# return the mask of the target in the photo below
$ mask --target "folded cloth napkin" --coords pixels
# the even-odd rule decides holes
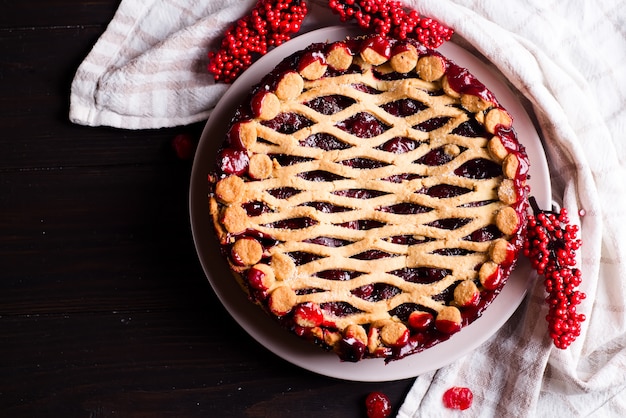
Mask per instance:
[[[210,113],[229,85],[214,82],[207,69],[208,59],[207,54],[210,49],[217,49],[224,31],[236,20],[249,12],[257,0],[123,0],[108,27],[78,69],[71,86],[70,109],[70,120],[75,123],[92,126],[104,125],[128,129],[147,129],[183,125],[208,119]],[[313,7],[300,33],[321,27],[331,13],[327,8]]]
[[[494,65],[529,102],[535,115],[549,161],[554,201],[568,209],[573,223],[580,224],[583,243],[579,262],[583,275],[582,290],[588,295],[578,309],[587,316],[580,337],[566,351],[553,347],[544,318],[547,312],[541,279],[511,319],[487,343],[448,366],[417,377],[397,415],[404,418],[450,416],[441,399],[446,389],[455,386],[467,386],[474,392],[474,405],[462,415],[491,417],[626,416],[626,223],[621,220],[626,204],[626,110],[626,12],[622,0],[521,1],[479,0],[404,0],[405,4],[454,28],[459,40]],[[225,27],[248,11],[255,0],[123,0],[113,20],[79,68],[72,84],[70,118],[74,123],[139,129],[181,125],[205,119],[228,86],[213,83],[206,71],[206,50],[216,46]],[[314,0],[303,30],[339,23],[325,6],[326,0]]]

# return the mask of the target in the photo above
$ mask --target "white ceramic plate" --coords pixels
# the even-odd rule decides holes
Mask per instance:
[[[450,339],[424,351],[387,364],[381,359],[367,359],[357,363],[341,362],[335,354],[326,352],[284,330],[249,301],[234,279],[220,253],[216,238],[214,237],[208,212],[207,175],[214,166],[216,152],[223,139],[232,113],[249,90],[283,58],[315,42],[334,41],[360,33],[352,27],[329,27],[301,35],[273,50],[261,58],[237,79],[224,95],[212,113],[203,132],[196,154],[191,175],[190,194],[190,219],[197,252],[205,273],[218,297],[232,317],[256,340],[273,353],[294,364],[313,372],[335,378],[358,381],[388,381],[409,378],[445,366],[473,350],[492,336],[517,309],[534,278],[529,265],[523,258],[498,296],[480,318],[454,335]],[[519,101],[498,75],[484,63],[457,45],[448,42],[437,50],[460,65],[467,68],[495,94],[501,104],[512,114],[519,138],[527,150],[531,162],[530,181],[532,192],[541,207],[550,207],[551,195],[548,167],[540,139],[528,115]]]

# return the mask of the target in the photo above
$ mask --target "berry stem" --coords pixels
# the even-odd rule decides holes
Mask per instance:
[[[531,265],[539,274],[544,276],[544,284],[547,294],[546,301],[549,307],[549,311],[546,317],[548,323],[550,335],[556,347],[564,350],[580,335],[581,323],[586,319],[584,314],[577,313],[577,307],[586,296],[583,292],[578,290],[582,276],[581,272],[576,266],[576,251],[582,246],[582,242],[577,236],[579,228],[575,225],[571,225],[566,208],[562,208],[559,212],[541,210],[534,197],[530,197],[529,202],[533,212],[529,217],[523,252],[525,256],[529,258]]]

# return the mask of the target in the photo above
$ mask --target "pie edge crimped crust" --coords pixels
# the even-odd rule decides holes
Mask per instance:
[[[455,91],[447,77],[447,67],[453,64],[438,53],[413,44],[388,40],[396,47],[388,57],[377,48],[364,47],[366,40],[329,43],[323,59],[312,59],[304,52],[293,69],[280,74],[280,81],[271,88],[260,89],[256,117],[233,125],[249,156],[248,178],[232,175],[213,178],[213,190],[209,197],[210,212],[216,233],[226,253],[229,265],[239,283],[254,301],[279,320],[289,317],[291,330],[339,353],[342,341],[360,342],[365,348],[362,356],[395,359],[423,349],[415,335],[425,332],[437,333],[437,343],[463,327],[464,308],[474,309],[482,291],[494,298],[513,269],[525,224],[527,187],[525,183],[528,162],[523,147],[515,140],[511,145],[512,118],[491,95],[476,95]],[[457,176],[435,177],[447,170],[444,166],[422,167],[417,174],[429,176],[399,183],[381,180],[390,176],[415,170],[413,162],[433,149],[444,146],[456,166],[476,158],[485,158],[502,165],[503,176],[480,181]],[[317,201],[322,192],[325,200],[339,206],[349,205],[349,200],[332,194],[332,190],[351,188],[366,190],[381,187],[387,195],[362,200],[348,212],[322,213],[301,203]],[[391,128],[371,138],[357,138],[334,125],[359,112],[368,112]],[[425,265],[449,268],[453,272],[442,280],[429,284],[410,283],[387,272]],[[288,135],[279,133],[261,124],[282,112],[297,112],[314,121],[314,125]],[[452,231],[423,226],[433,220],[461,216],[458,206],[475,200],[470,198],[476,193],[491,204],[462,210],[474,218],[467,224]],[[356,103],[334,114],[323,116],[303,104],[316,97],[337,94],[352,97]],[[408,97],[422,101],[438,97],[428,108],[406,117],[396,117],[381,110],[380,105]],[[351,291],[370,281],[396,286],[403,291],[390,299],[373,302],[356,297]],[[353,146],[345,150],[327,151],[298,145],[299,141],[316,132],[327,132]],[[471,188],[472,192],[440,201],[415,191],[435,184],[433,178],[450,185]],[[436,208],[429,212],[410,216],[414,222],[407,225],[405,215],[380,212],[377,208],[407,201]],[[491,138],[473,138],[450,134],[452,124],[457,126],[470,114],[484,126]],[[418,148],[403,154],[384,153],[376,147],[399,135],[423,141]],[[434,317],[404,320],[390,314],[394,307],[410,301],[435,313]],[[308,217],[318,223],[308,228],[292,230],[272,228],[267,225],[281,220],[287,208],[291,217]],[[505,236],[489,242],[471,242],[461,238],[487,224],[495,224]],[[367,170],[356,177],[355,169],[337,163],[355,157],[381,159],[390,165]],[[299,177],[299,173],[314,170],[330,171],[347,179],[316,184],[314,189]],[[359,310],[357,314],[339,317],[319,308],[323,303],[345,301]],[[434,236],[435,241],[409,246],[395,245],[385,238],[406,234]],[[364,217],[383,221],[384,227],[368,230],[351,230],[336,225]],[[328,280],[314,276],[318,272],[332,269],[359,271],[363,275],[347,281]],[[453,117],[444,127],[425,133],[412,128],[419,123],[441,114]],[[304,242],[308,238],[340,235],[352,244],[331,248]],[[278,245],[265,249],[244,233],[248,230],[259,231],[278,240]],[[322,258],[298,267],[287,253],[296,251],[317,252]],[[279,153],[307,157],[309,161],[283,167],[267,155]],[[272,207],[273,211],[249,217],[241,204],[259,200]],[[395,80],[379,80],[373,72],[390,73],[396,70],[417,73],[418,77]],[[378,249],[396,256],[375,260],[360,260],[351,257],[370,249]],[[302,191],[288,199],[274,199],[266,190],[292,186]],[[464,248],[474,253],[459,257],[432,254],[443,244],[448,248]],[[325,77],[328,67],[343,70],[357,64],[363,71]],[[453,284],[453,300],[447,304],[433,299]],[[356,90],[351,86],[364,84],[383,92],[375,96]],[[322,291],[301,295],[297,290],[312,288]],[[430,96],[427,91],[443,90],[444,96]],[[358,50],[346,46],[348,42],[357,42]],[[481,312],[477,312],[465,321],[473,321]],[[452,258],[455,263],[439,264]]]

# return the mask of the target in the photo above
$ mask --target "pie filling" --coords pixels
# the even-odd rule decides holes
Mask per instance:
[[[235,277],[251,299],[290,331],[336,353],[344,361],[381,357],[391,361],[424,350],[446,339],[479,317],[501,290],[514,267],[526,222],[528,160],[523,146],[517,140],[510,115],[501,107],[491,92],[465,69],[416,42],[373,36],[313,45],[287,58],[251,90],[250,96],[236,111],[218,155],[215,172],[210,175],[210,211],[221,248]]]

